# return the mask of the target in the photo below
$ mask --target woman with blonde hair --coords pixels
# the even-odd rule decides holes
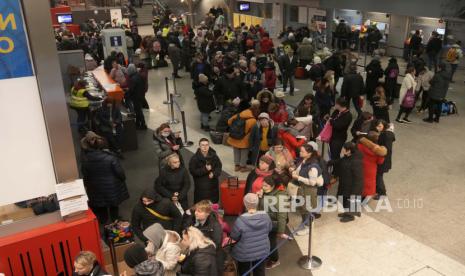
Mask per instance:
[[[181,166],[181,161],[179,155],[174,153],[165,158],[167,165],[161,168],[159,176],[155,181],[154,186],[155,191],[163,197],[170,199],[179,207],[179,202],[184,210],[188,208],[188,201],[187,194],[191,185],[190,180],[190,176],[187,170],[184,166]]]
[[[74,264],[74,271],[72,275],[75,276],[88,276],[86,275],[92,276],[96,276],[107,275],[106,271],[101,267],[97,260],[96,256],[93,252],[89,251],[82,251],[75,257]]]
[[[183,231],[183,238],[181,243],[187,250],[187,256],[181,255],[180,259],[184,259],[181,265],[181,274],[185,274],[195,276],[218,276],[218,272],[216,266],[216,251],[214,242],[203,235],[201,231],[192,226]]]

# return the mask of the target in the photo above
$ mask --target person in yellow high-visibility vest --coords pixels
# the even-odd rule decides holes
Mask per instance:
[[[71,89],[71,94],[70,107],[76,111],[78,116],[77,121],[78,126],[80,131],[85,130],[85,125],[87,117],[88,109],[90,104],[89,100],[96,101],[102,100],[100,97],[95,97],[89,94],[89,93],[86,89],[86,81],[82,80],[77,80],[74,85]]]

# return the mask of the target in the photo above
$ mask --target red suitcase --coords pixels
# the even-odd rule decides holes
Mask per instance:
[[[305,79],[305,68],[303,67],[297,67],[295,71],[295,78],[300,79]]]
[[[243,213],[243,199],[245,191],[246,181],[244,180],[239,181],[237,177],[229,177],[220,184],[220,188],[221,200],[225,215],[233,215],[237,216]]]

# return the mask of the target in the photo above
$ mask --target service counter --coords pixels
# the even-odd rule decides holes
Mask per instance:
[[[117,102],[121,102],[123,100],[124,96],[124,92],[117,82],[113,80],[105,71],[103,67],[104,66],[101,66],[92,71],[92,74],[96,81],[97,81],[108,97],[117,101]]]

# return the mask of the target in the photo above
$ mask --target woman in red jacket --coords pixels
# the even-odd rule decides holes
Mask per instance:
[[[260,49],[261,53],[265,54],[269,54],[273,48],[274,46],[272,39],[269,38],[269,33],[265,33],[263,37],[260,42]]]
[[[293,159],[295,159],[297,154],[297,149],[299,148],[306,143],[306,139],[298,139],[293,135],[289,132],[283,129],[279,129],[278,132],[278,138],[282,140],[285,148],[287,149],[292,156]]]
[[[376,194],[376,179],[377,167],[384,162],[384,156],[388,153],[385,147],[377,145],[374,141],[377,141],[378,135],[370,132],[367,139],[364,137],[360,139],[358,146],[359,151],[363,154],[363,165],[364,185],[362,195],[362,197],[370,197]]]

